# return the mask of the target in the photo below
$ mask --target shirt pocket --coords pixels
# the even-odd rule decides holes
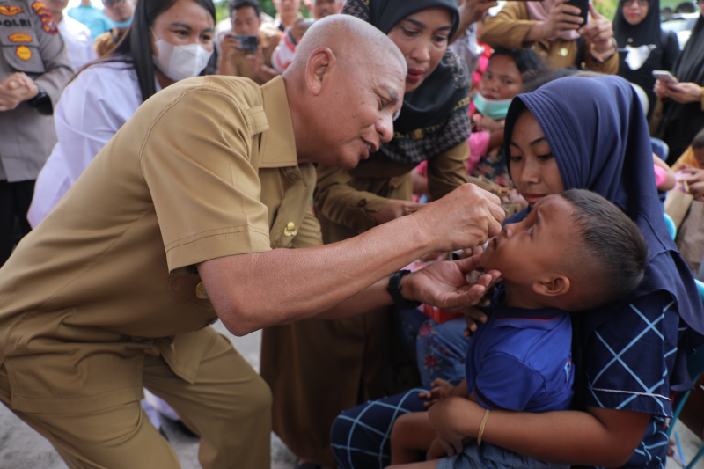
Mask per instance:
[[[24,72],[30,74],[43,74],[46,70],[40,53],[39,40],[33,30],[29,29],[9,29],[0,33],[0,44],[2,48],[3,58],[11,68],[18,72]]]

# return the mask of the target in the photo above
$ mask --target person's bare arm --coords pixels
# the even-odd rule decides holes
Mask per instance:
[[[482,440],[527,456],[554,463],[616,467],[625,464],[642,439],[651,416],[647,414],[629,411],[589,407],[588,412],[572,411],[551,412],[539,414],[492,410],[486,424]],[[439,402],[430,409],[430,418],[440,437],[448,441],[460,441],[465,438],[476,438],[481,420],[486,410],[468,399],[451,398]]]
[[[492,0],[467,0],[463,5],[459,7],[459,24],[456,32],[450,40],[453,41],[465,34],[466,29],[476,22],[481,20],[491,8],[497,5],[497,2]]]
[[[236,334],[242,335],[264,327],[310,317],[329,309],[364,290],[415,259],[436,251],[448,251],[480,244],[488,237],[500,232],[503,215],[498,198],[472,185],[468,184],[413,214],[379,226],[356,237],[325,246],[291,250],[279,249],[268,252],[230,256],[200,263],[198,270],[217,314],[229,330]],[[418,274],[417,278],[426,282],[404,282],[409,298],[423,300],[430,295],[447,296],[445,276],[457,277],[459,269],[444,268],[448,264],[442,264],[429,274]],[[375,299],[383,304],[390,302],[377,285]],[[466,294],[471,294],[471,286],[459,288]]]

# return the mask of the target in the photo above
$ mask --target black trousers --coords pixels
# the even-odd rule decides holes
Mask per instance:
[[[32,200],[35,181],[33,180],[10,182],[4,180],[0,182],[0,266],[2,266],[9,257],[16,243],[32,229],[26,218],[28,210]]]

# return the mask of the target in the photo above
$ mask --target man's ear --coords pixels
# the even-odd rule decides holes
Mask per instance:
[[[542,296],[551,297],[555,297],[565,295],[570,291],[571,285],[569,278],[562,274],[550,274],[533,283],[531,287],[534,293]]]
[[[306,67],[305,80],[307,89],[312,95],[317,96],[321,93],[324,82],[329,75],[336,62],[336,56],[330,48],[318,48],[312,53],[307,62]]]

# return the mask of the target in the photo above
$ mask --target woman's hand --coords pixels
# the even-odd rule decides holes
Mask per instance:
[[[423,206],[423,204],[408,201],[389,199],[387,203],[379,210],[372,215],[377,224],[383,224],[391,221],[399,217],[412,214],[413,213]]]
[[[464,440],[468,438],[474,437],[478,429],[485,410],[467,398],[451,397],[438,402],[429,409],[429,417],[431,425],[436,432],[439,440],[444,441],[447,445],[445,449],[453,454],[461,452],[464,446]]]
[[[432,305],[446,311],[457,310],[479,302],[494,283],[500,279],[500,272],[493,270],[480,275],[476,281],[469,281],[467,276],[477,268],[478,257],[474,257],[455,261],[437,261],[412,274],[405,276],[401,282],[401,292],[403,297],[409,299]]]
[[[447,456],[448,454],[446,450],[449,446],[447,443],[436,437],[431,444],[429,449],[426,455],[426,460],[431,460],[443,458]]]
[[[691,103],[700,101],[702,96],[702,87],[695,83],[672,83],[665,86],[664,96],[669,98],[681,104]],[[656,94],[657,92],[660,80],[656,84]]]
[[[704,201],[704,170],[693,170],[690,175],[685,178],[680,177],[680,182],[683,182],[685,187],[686,192],[692,195],[695,201],[702,202]]]

